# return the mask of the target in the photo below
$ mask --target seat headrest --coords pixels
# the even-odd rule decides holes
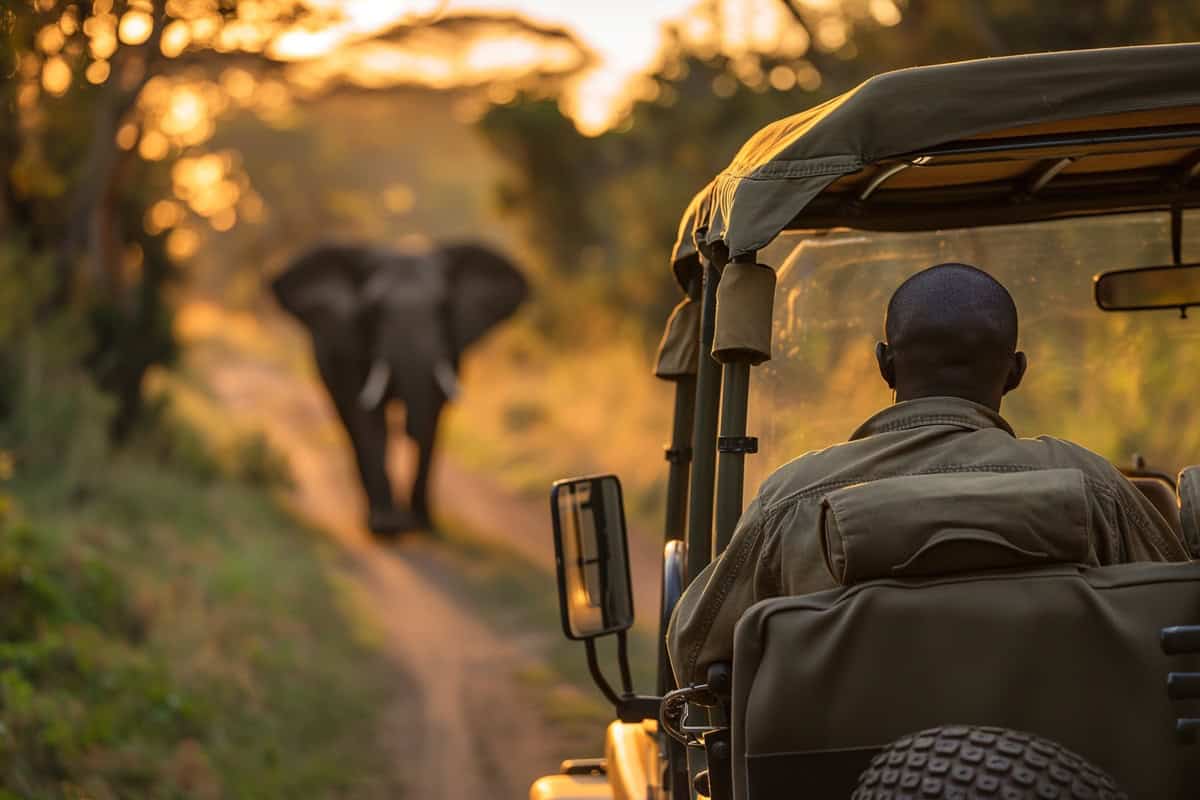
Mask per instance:
[[[1089,537],[1089,511],[1083,473],[1077,469],[1052,469],[1012,473],[966,473],[902,476],[853,485],[832,492],[822,498],[823,542],[827,565],[834,579],[843,586],[883,577],[923,576],[1054,563],[1096,564]]]
[[[1190,466],[1184,468],[1179,474],[1177,481],[1177,489],[1183,538],[1190,555],[1194,558],[1200,557],[1200,466]]]
[[[1178,534],[1182,533],[1179,505],[1175,488],[1171,485],[1166,477],[1133,476],[1128,479],[1150,502],[1173,530]]]

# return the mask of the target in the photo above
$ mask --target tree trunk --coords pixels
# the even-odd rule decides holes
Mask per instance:
[[[76,281],[82,277],[90,283],[110,291],[114,288],[113,267],[106,256],[103,206],[114,191],[113,181],[121,152],[116,143],[116,135],[124,119],[133,108],[144,85],[148,81],[159,58],[161,37],[166,18],[162,0],[155,0],[153,32],[146,42],[136,47],[122,46],[113,62],[112,75],[100,94],[92,120],[92,131],[87,152],[67,208],[66,230],[56,259],[57,277],[53,306],[60,307],[69,301]]]

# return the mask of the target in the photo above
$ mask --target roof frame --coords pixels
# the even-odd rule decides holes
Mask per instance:
[[[1075,156],[1067,156],[1062,158],[1043,161],[1038,167],[1031,171],[1025,190],[1026,197],[1032,197],[1043,189],[1064,169],[1082,158]]]
[[[1007,180],[961,187],[902,189],[875,195],[868,204],[833,196],[818,196],[784,229],[805,230],[840,227],[885,231],[926,230],[1023,223],[1092,215],[1169,209],[1173,206],[1200,208],[1200,185],[1181,186],[1170,177],[1178,171],[1159,169],[1144,169],[1115,174],[1082,174],[1060,175],[1034,195],[1014,195],[1013,181]]]
[[[1077,133],[1068,133],[959,140],[913,153],[903,157],[910,160],[926,157],[932,158],[950,156],[1011,153],[1022,150],[1045,149],[1060,147],[1090,147],[1098,145],[1161,141],[1172,139],[1200,138],[1200,124],[1177,125],[1105,130],[1083,134]]]
[[[884,230],[905,230],[1019,223],[1047,219],[1200,205],[1200,192],[1188,191],[1189,184],[1200,174],[1200,124],[1105,130],[1084,134],[1072,133],[961,140],[878,163],[879,169],[857,192],[818,195],[786,229],[838,226]],[[1065,169],[1083,158],[1103,153],[1076,152],[1057,158],[1041,157],[1034,168],[1019,179],[936,187],[901,189],[879,192],[892,178],[912,168],[1016,160],[1018,153],[1059,148],[1082,150],[1106,145],[1147,144],[1144,152],[1177,148],[1179,139],[1196,139],[1196,150],[1172,167],[1128,170],[1118,172],[1060,175]],[[966,159],[962,156],[985,156]]]

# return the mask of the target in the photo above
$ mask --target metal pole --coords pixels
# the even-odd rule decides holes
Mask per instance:
[[[716,522],[713,540],[712,558],[716,558],[726,549],[741,516],[744,484],[744,462],[746,454],[757,452],[757,440],[746,436],[750,370],[754,355],[748,352],[733,351],[726,354],[723,370],[723,394],[721,412],[716,499]],[[733,262],[756,264],[756,253],[738,255]]]
[[[694,376],[686,376],[675,381],[675,406],[672,437],[668,452],[669,467],[664,538],[664,547],[673,540],[682,540],[686,532],[684,527],[687,513],[688,485],[691,460],[691,440],[694,414],[696,382]],[[667,621],[665,604],[667,599],[665,591],[660,592],[658,690],[661,695],[675,686],[665,646]]]
[[[667,500],[664,543],[676,539],[682,539],[686,533],[685,528],[687,509],[688,485],[692,456],[692,434],[696,396],[696,380],[692,375],[675,380],[675,402],[672,437],[668,452],[669,468],[667,487]]]
[[[716,521],[711,557],[717,558],[727,546],[741,514],[744,482],[744,458],[748,451],[746,435],[750,365],[749,361],[735,361],[724,364],[719,447],[717,470]]]
[[[692,443],[694,461],[691,474],[688,509],[686,551],[685,588],[710,561],[716,440],[720,394],[721,367],[710,357],[715,327],[716,292],[720,274],[709,260],[702,258],[703,276],[699,353],[697,373],[694,428]]]

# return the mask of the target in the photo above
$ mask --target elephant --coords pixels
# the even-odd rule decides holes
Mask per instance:
[[[449,243],[419,251],[404,251],[362,244],[328,243],[311,248],[290,261],[270,285],[280,305],[308,328],[318,371],[350,439],[368,506],[367,527],[381,537],[430,527],[429,480],[439,418],[444,405],[458,395],[458,366],[464,351],[496,325],[512,315],[528,294],[528,283],[512,261],[487,247],[471,243]],[[386,470],[388,437],[386,407],[395,399],[406,408],[406,433],[417,445],[417,465],[407,508],[396,502]]]

